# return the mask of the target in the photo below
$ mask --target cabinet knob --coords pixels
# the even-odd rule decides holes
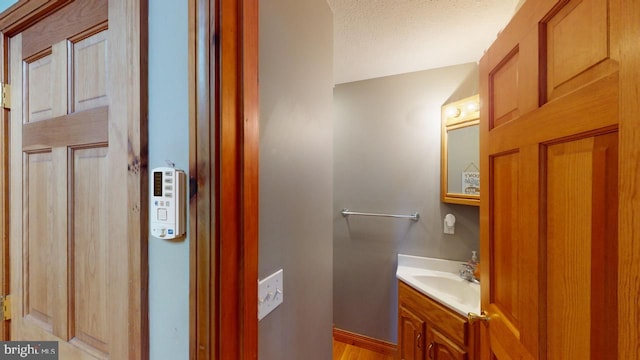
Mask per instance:
[[[419,332],[416,337],[416,343],[418,348],[421,348],[421,344],[420,339],[421,341],[422,334],[423,333]]]
[[[487,324],[489,322],[490,318],[487,312],[483,310],[481,314],[478,314],[471,312],[468,313],[468,320],[470,324],[471,324],[477,321],[483,321],[484,324]]]
[[[433,353],[434,342],[431,342],[428,347],[427,351],[427,355],[429,359],[434,360]]]

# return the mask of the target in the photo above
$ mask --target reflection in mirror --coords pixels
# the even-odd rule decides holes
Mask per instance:
[[[442,111],[442,143],[441,176],[441,193],[443,202],[478,206],[480,193],[479,171],[479,99],[477,95],[443,106]]]
[[[461,128],[448,131],[447,149],[448,167],[448,176],[447,188],[449,192],[464,194],[479,195],[479,151],[479,124]]]

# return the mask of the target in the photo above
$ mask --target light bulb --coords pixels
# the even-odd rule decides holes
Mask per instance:
[[[454,106],[450,106],[445,109],[445,113],[446,117],[450,118],[451,117],[458,117],[461,113],[460,109],[458,107]]]

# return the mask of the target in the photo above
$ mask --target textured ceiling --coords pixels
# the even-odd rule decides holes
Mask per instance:
[[[484,52],[495,39],[497,34],[509,21],[518,6],[519,0],[327,0],[334,12],[334,80],[336,84],[478,61]]]

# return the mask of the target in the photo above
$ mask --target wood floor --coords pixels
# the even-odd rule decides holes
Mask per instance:
[[[385,355],[342,342],[336,341],[334,339],[333,346],[333,360],[394,360],[394,356]]]

